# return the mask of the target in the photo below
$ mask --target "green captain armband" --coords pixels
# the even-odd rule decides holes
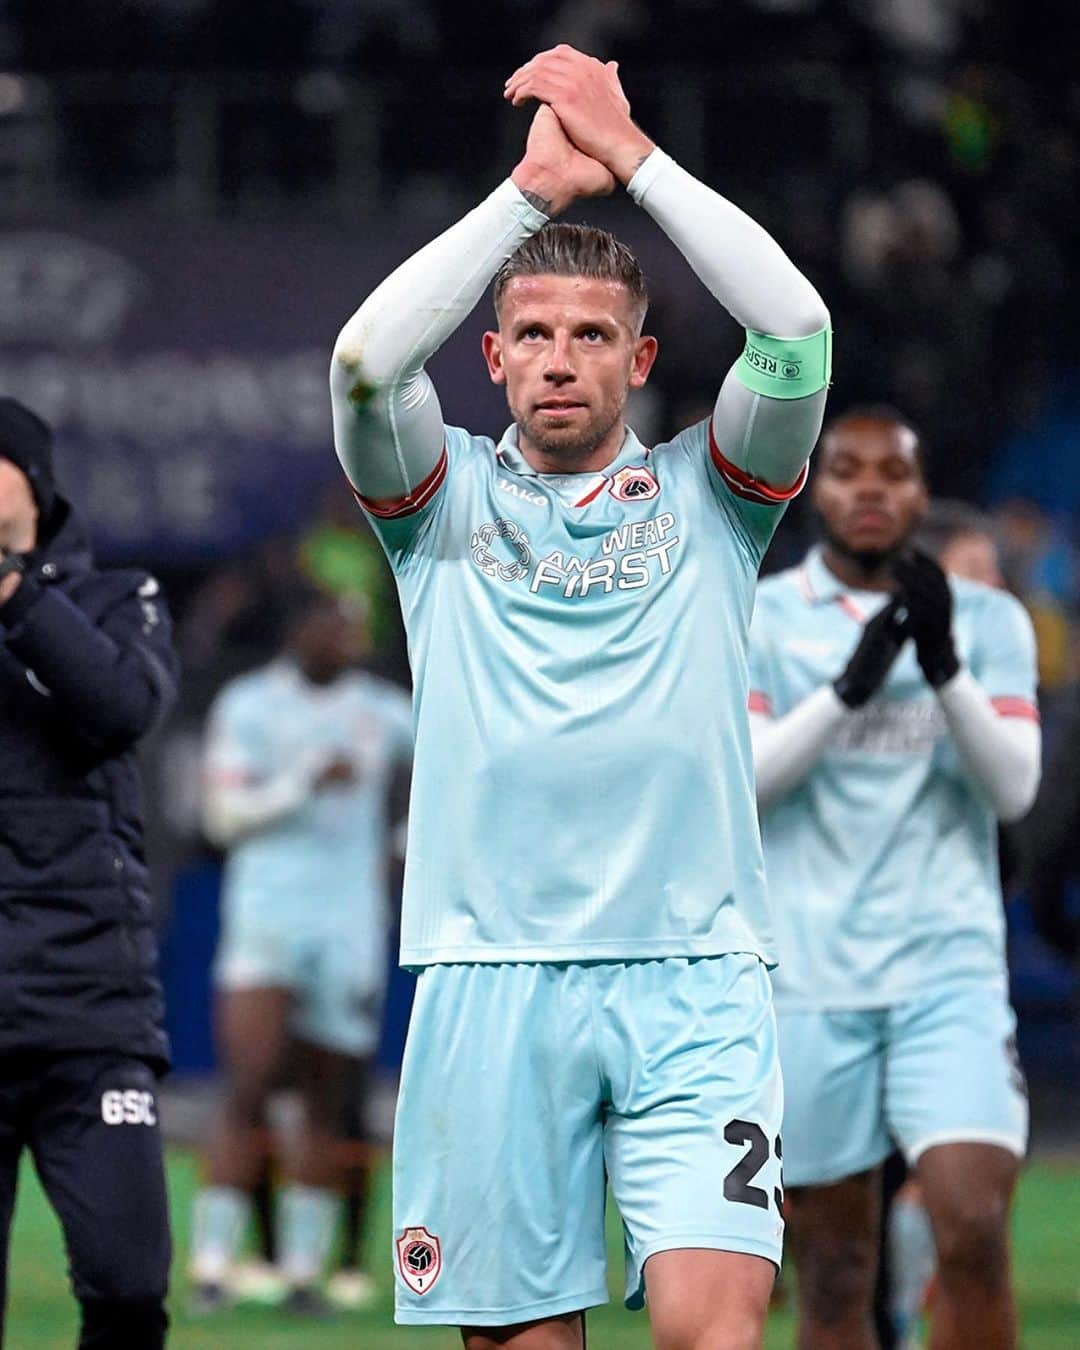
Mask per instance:
[[[806,338],[780,338],[748,329],[745,348],[734,368],[735,377],[747,388],[756,393],[779,399],[799,399],[816,393],[828,386],[831,378],[832,329],[826,328]]]

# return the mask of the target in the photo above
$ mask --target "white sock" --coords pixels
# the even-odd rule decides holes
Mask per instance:
[[[285,1279],[293,1286],[310,1285],[317,1279],[325,1262],[336,1225],[341,1198],[335,1191],[292,1183],[283,1189],[278,1203],[278,1262]]]
[[[191,1267],[191,1278],[197,1283],[222,1283],[234,1261],[250,1215],[252,1205],[250,1196],[240,1189],[223,1186],[204,1187],[198,1192],[194,1204]]]

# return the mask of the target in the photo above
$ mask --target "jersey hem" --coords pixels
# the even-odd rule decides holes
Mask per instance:
[[[561,1296],[529,1304],[498,1308],[418,1308],[410,1306],[395,1306],[394,1322],[399,1325],[508,1326],[545,1317],[552,1317],[609,1304],[610,1298],[607,1289],[598,1287],[592,1291],[579,1294]]]
[[[813,999],[801,996],[788,996],[773,986],[773,1003],[777,1013],[804,1013],[859,1012],[881,1010],[955,985],[989,985],[1008,998],[1008,977],[1004,970],[989,972],[950,973],[897,990],[891,990],[886,997],[879,993],[872,997],[843,999],[838,998]]]
[[[593,944],[569,944],[565,947],[494,945],[435,948],[400,948],[399,966],[410,968],[447,964],[570,964],[593,961],[636,961],[675,958],[706,958],[737,954],[752,955],[771,970],[777,965],[775,953],[762,945],[754,946],[743,943],[707,942],[689,944],[684,941],[664,939],[652,943],[600,942]]]

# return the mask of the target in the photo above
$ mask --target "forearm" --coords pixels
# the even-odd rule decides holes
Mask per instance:
[[[310,777],[308,772],[295,769],[258,783],[232,783],[223,775],[216,775],[212,769],[207,775],[201,803],[202,824],[207,837],[220,848],[228,848],[245,836],[271,827],[294,815],[309,799],[311,792]]]
[[[365,301],[339,333],[330,372],[336,450],[350,481],[365,496],[381,500],[407,494],[432,471],[442,450],[442,416],[434,389],[422,367],[476,306],[501,263],[548,218],[508,179],[467,215],[399,267]]]
[[[829,314],[819,294],[767,232],[740,209],[678,165],[660,149],[653,150],[628,183],[629,194],[644,208],[677,246],[706,288],[744,328],[783,337],[802,338],[814,335],[829,325]]]
[[[938,698],[962,763],[972,778],[989,797],[1000,820],[1007,823],[1021,819],[1033,804],[1038,788],[1041,770],[1041,735],[1038,722],[1000,715],[970,672],[963,669],[938,691]]]
[[[816,691],[784,716],[776,719],[754,714],[750,719],[758,807],[767,807],[799,785],[818,761],[836,733],[852,715],[851,710],[840,700],[832,686],[828,685]]]

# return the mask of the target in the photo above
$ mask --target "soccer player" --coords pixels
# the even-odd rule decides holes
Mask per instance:
[[[758,225],[671,160],[633,122],[614,69],[566,46],[536,56],[506,83],[510,102],[540,101],[521,161],[486,200],[385,279],[343,328],[331,372],[337,451],[396,571],[413,662],[417,751],[406,868],[401,961],[420,972],[394,1136],[397,1321],[458,1324],[469,1349],[581,1347],[584,1308],[605,1302],[604,1179],[609,1176],[628,1240],[627,1302],[639,1306],[646,1288],[655,1343],[667,1349],[758,1347],[780,1248],[780,1094],[766,966],[774,959],[756,822],[746,707],[748,626],[759,563],[786,501],[798,490],[821,421],[828,375],[828,313],[814,289]],[[658,223],[714,296],[749,332],[745,352],[724,380],[711,417],[649,450],[624,423],[627,392],[646,383],[658,344],[642,332],[647,299],[639,265],[626,247],[601,230],[550,222],[577,198],[610,192],[617,180]],[[513,422],[499,442],[446,425],[425,365],[494,281],[497,326],[482,339],[490,379],[505,388]]]
[[[363,623],[334,597],[306,588],[295,597],[286,650],[279,659],[226,685],[212,709],[206,756],[204,815],[209,836],[229,850],[223,888],[223,933],[216,961],[216,1022],[225,1080],[224,1105],[208,1150],[208,1184],[196,1198],[192,1266],[198,1308],[211,1310],[227,1299],[226,1282],[251,1210],[251,1195],[265,1162],[266,1100],[288,1065],[305,1107],[302,1125],[281,1163],[286,1182],[278,1204],[277,1257],[294,1312],[317,1311],[322,1303],[314,1290],[336,1222],[346,1152],[342,1139],[347,1092],[355,1090],[357,1061],[369,1061],[376,1047],[386,966],[387,907],[384,878],[387,790],[394,765],[411,756],[411,712],[406,694],[353,668],[366,649]]]
[[[798,566],[761,585],[750,638],[754,753],[767,875],[775,912],[780,960],[774,979],[785,1090],[784,1138],[789,1220],[799,1274],[800,1344],[810,1350],[862,1350],[875,1344],[870,1318],[879,1217],[879,1166],[896,1139],[917,1177],[930,1215],[939,1262],[932,1345],[937,1350],[1002,1350],[1015,1344],[1007,1227],[1010,1199],[1026,1144],[1027,1108],[1008,998],[996,841],[997,821],[1021,817],[1035,796],[1040,757],[1033,633],[1025,612],[1013,598],[984,584],[946,578],[936,561],[908,546],[928,504],[917,433],[893,410],[853,409],[830,425],[822,439],[812,493],[825,541]]]
[[[63,1228],[72,1287],[81,1309],[80,1350],[161,1350],[166,1340],[170,1236],[156,1082],[169,1063],[143,835],[137,744],[166,716],[175,698],[178,663],[171,644],[169,614],[155,579],[141,570],[103,570],[93,560],[85,526],[53,478],[52,431],[28,408],[12,398],[0,398],[0,1065],[0,1343],[9,1234],[23,1150],[28,1151]]]
[[[892,1164],[886,1163],[884,1194],[885,1249],[884,1269],[888,1277],[885,1299],[888,1319],[898,1350],[905,1350],[916,1342],[918,1318],[924,1307],[937,1263],[932,1230],[918,1181],[913,1176],[903,1180],[904,1165],[898,1154]],[[977,509],[961,501],[932,499],[913,540],[915,544],[936,558],[944,572],[998,588],[1004,586],[991,522]],[[890,1176],[890,1165],[896,1168],[897,1178]],[[881,1298],[879,1271],[878,1309]]]

